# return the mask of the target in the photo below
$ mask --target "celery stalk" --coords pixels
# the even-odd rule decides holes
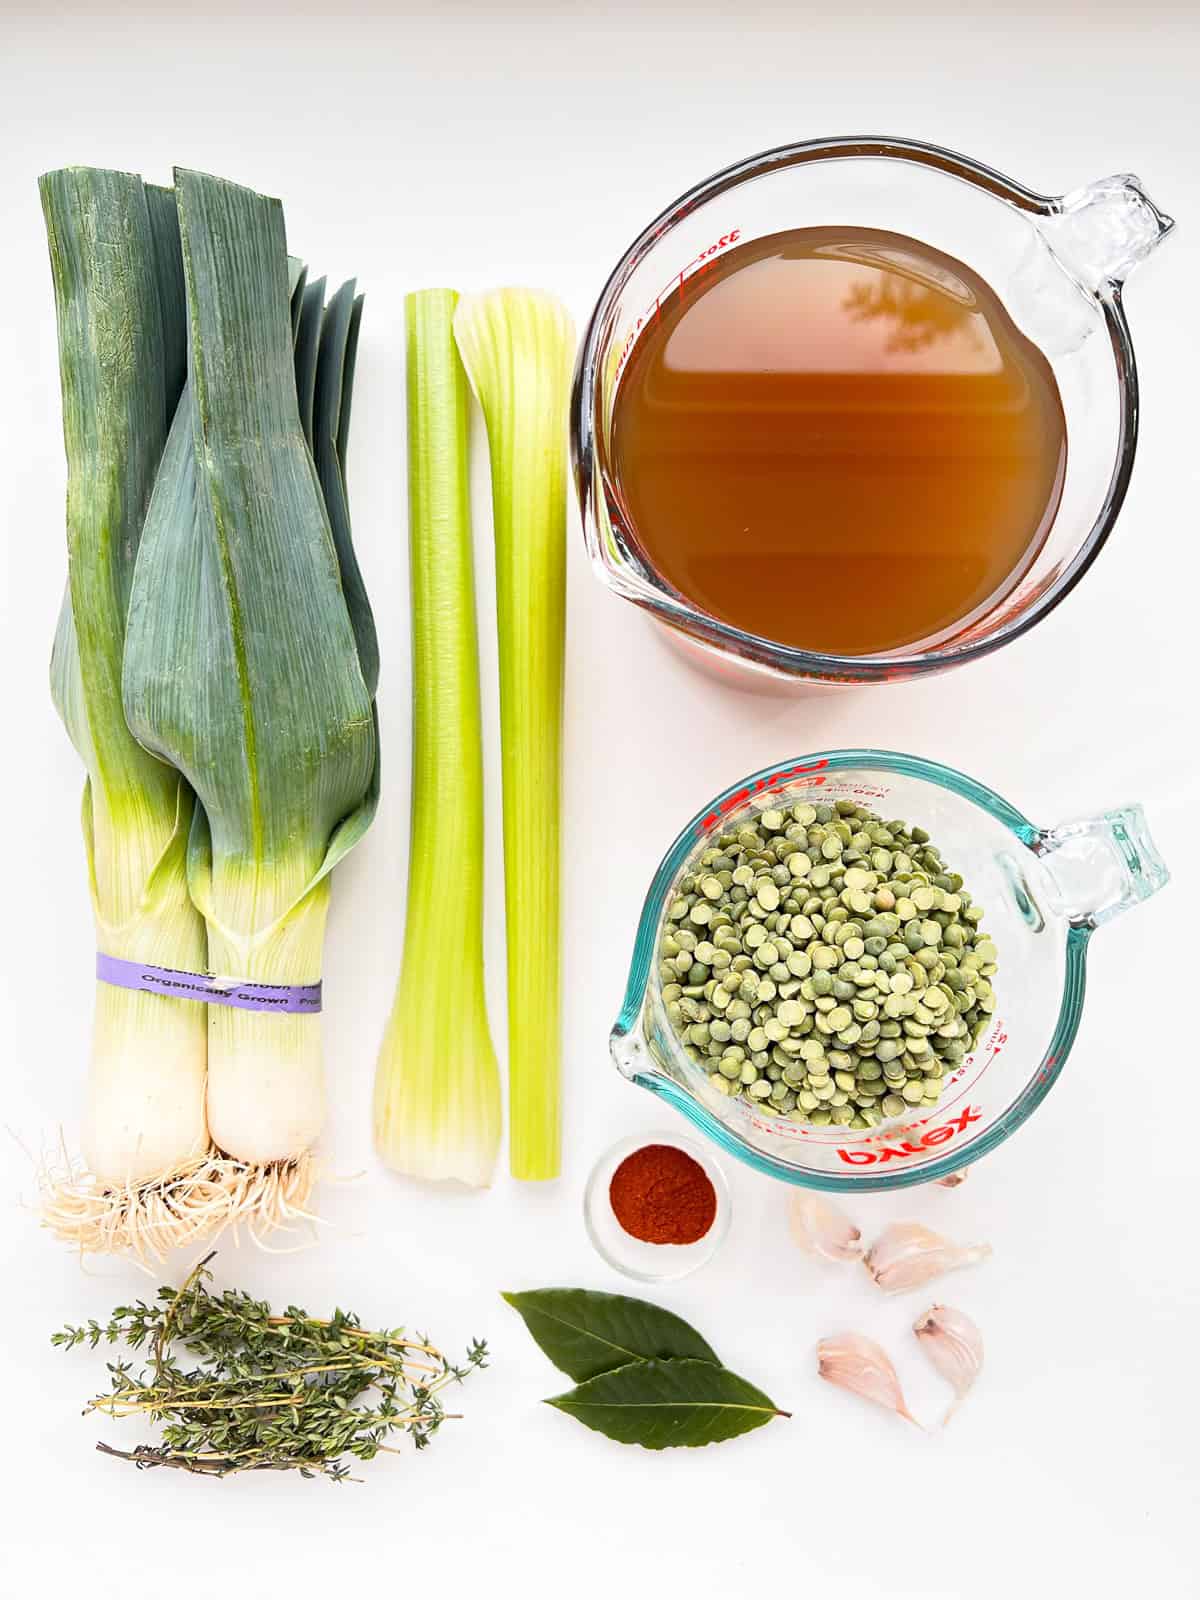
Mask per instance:
[[[550,295],[519,289],[503,289],[463,301],[455,316],[455,335],[470,381],[486,418],[492,473],[500,675],[507,952],[511,1172],[522,1180],[557,1178],[560,1168],[561,989],[560,864],[562,723],[565,623],[566,432],[575,338],[568,312]]]
[[[452,290],[431,289],[406,296],[413,689],[413,759],[411,837],[405,939],[401,973],[376,1072],[374,1114],[376,1146],[389,1166],[414,1176],[486,1185],[491,1181],[500,1137],[500,1080],[486,1013],[482,951],[483,805],[479,674],[467,477],[468,391],[451,330],[457,296]]]

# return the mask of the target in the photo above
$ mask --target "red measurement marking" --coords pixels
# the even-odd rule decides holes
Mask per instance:
[[[852,784],[840,781],[831,788],[830,793],[837,798],[850,798],[882,800],[887,798],[890,791],[885,787],[872,784],[864,781]],[[825,783],[826,779],[818,779],[816,783]]]
[[[738,241],[741,235],[741,228],[735,228],[721,237],[686,264],[660,291],[653,301],[636,320],[625,341],[617,364],[616,377],[619,381],[640,332],[649,320],[658,321],[662,301],[677,290],[682,294],[684,282],[693,272],[711,264],[714,257]]]
[[[826,757],[816,762],[779,771],[757,781],[754,786],[739,789],[721,799],[714,810],[705,815],[696,831],[702,837],[717,827],[733,812],[750,802],[755,795],[776,791],[800,775],[815,773],[829,765]],[[808,785],[823,783],[825,778],[808,779]]]
[[[752,1127],[757,1131],[768,1134],[806,1138],[810,1136],[810,1130],[800,1127],[793,1123],[776,1122],[771,1124],[766,1123],[752,1115],[749,1120]]]

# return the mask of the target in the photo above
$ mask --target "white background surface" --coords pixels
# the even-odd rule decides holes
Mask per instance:
[[[824,1600],[1196,1593],[1198,1275],[1195,992],[1196,680],[1200,193],[1196,114],[1200,28],[1183,10],[1048,7],[807,13],[804,5],[464,7],[359,17],[346,5],[241,21],[207,7],[0,10],[0,514],[5,554],[2,977],[0,1596],[225,1592],[548,1596],[820,1594]],[[614,259],[648,218],[694,180],[747,153],[794,138],[845,132],[905,133],[950,144],[1052,193],[1114,171],[1135,170],[1181,227],[1127,293],[1144,385],[1144,441],[1122,525],[1083,588],[1030,637],[985,662],[934,682],[795,704],[748,698],[695,676],[590,577],[572,515],[568,684],[565,1166],[557,1185],[443,1195],[385,1176],[371,1154],[368,1107],[373,1060],[400,954],[408,801],[402,292],[433,283],[541,282],[564,293],[582,322]],[[385,799],[373,833],[336,877],[326,970],[331,1166],[360,1181],[324,1190],[320,1247],[282,1256],[222,1245],[218,1273],[268,1297],[417,1323],[453,1349],[486,1334],[495,1363],[461,1392],[464,1412],[423,1456],[381,1460],[360,1487],[266,1477],[218,1483],[133,1471],[91,1452],[94,1436],[132,1444],[137,1427],[80,1420],[99,1362],[50,1352],[48,1331],[154,1287],[127,1265],[79,1262],[34,1227],[32,1157],[77,1124],[89,1024],[92,941],[77,820],[80,770],[49,703],[44,670],[64,572],[62,458],[52,300],[34,178],[69,161],[128,167],[165,182],[173,161],[217,171],[284,198],[292,247],[333,278],[356,273],[367,292],[351,478],[356,537],[382,631]],[[642,892],[663,848],[694,807],[735,776],[777,758],[837,743],[883,744],[947,760],[993,784],[1043,823],[1141,798],[1176,882],[1095,941],[1087,1014],[1070,1068],[1036,1119],[958,1189],[861,1201],[863,1228],[910,1215],[996,1247],[993,1262],[925,1294],[884,1301],[855,1269],[817,1269],[787,1244],[782,1190],[744,1170],[730,1171],[736,1209],[731,1240],[708,1270],[656,1297],[697,1323],[724,1356],[795,1416],[715,1449],[654,1455],[608,1443],[537,1402],[564,1387],[496,1291],[561,1283],[628,1289],[589,1251],[579,1210],[591,1162],[616,1136],[659,1128],[667,1115],[613,1072],[605,1049]],[[964,1306],[983,1326],[986,1376],[949,1433],[927,1438],[815,1380],[813,1342],[850,1325],[889,1344],[917,1411],[931,1416],[945,1397],[906,1329],[933,1297]],[[498,778],[486,477],[479,473],[476,516],[492,806],[487,933],[497,1039],[503,1039]]]

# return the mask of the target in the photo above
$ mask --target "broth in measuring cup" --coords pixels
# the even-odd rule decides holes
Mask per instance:
[[[794,229],[733,247],[675,288],[637,339],[618,385],[604,470],[629,538],[645,563],[681,597],[742,632],[801,649],[851,657],[941,641],[1000,602],[1032,564],[1050,529],[1062,494],[1067,448],[1063,404],[1048,360],[1019,330],[991,287],[961,262],[902,234],[848,226]]]

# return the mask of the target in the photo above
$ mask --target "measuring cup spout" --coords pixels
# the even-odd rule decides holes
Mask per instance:
[[[1125,174],[1105,178],[1056,200],[1053,211],[1039,222],[1038,229],[1057,262],[1086,293],[1101,297],[1120,287],[1132,269],[1158,246],[1175,225],[1173,219],[1160,211],[1144,190],[1137,176]]]
[[[1048,882],[1046,897],[1051,909],[1068,918],[1076,926],[1093,929],[1156,893],[1169,881],[1169,872],[1149,833],[1144,811],[1140,805],[1129,805],[1096,818],[1073,822],[1039,833],[1031,847],[1040,860]]]
[[[610,1039],[610,1052],[615,1065],[625,1078],[632,1081],[639,1076],[654,1073],[657,1069],[640,1029],[631,1032],[616,1029]]]

